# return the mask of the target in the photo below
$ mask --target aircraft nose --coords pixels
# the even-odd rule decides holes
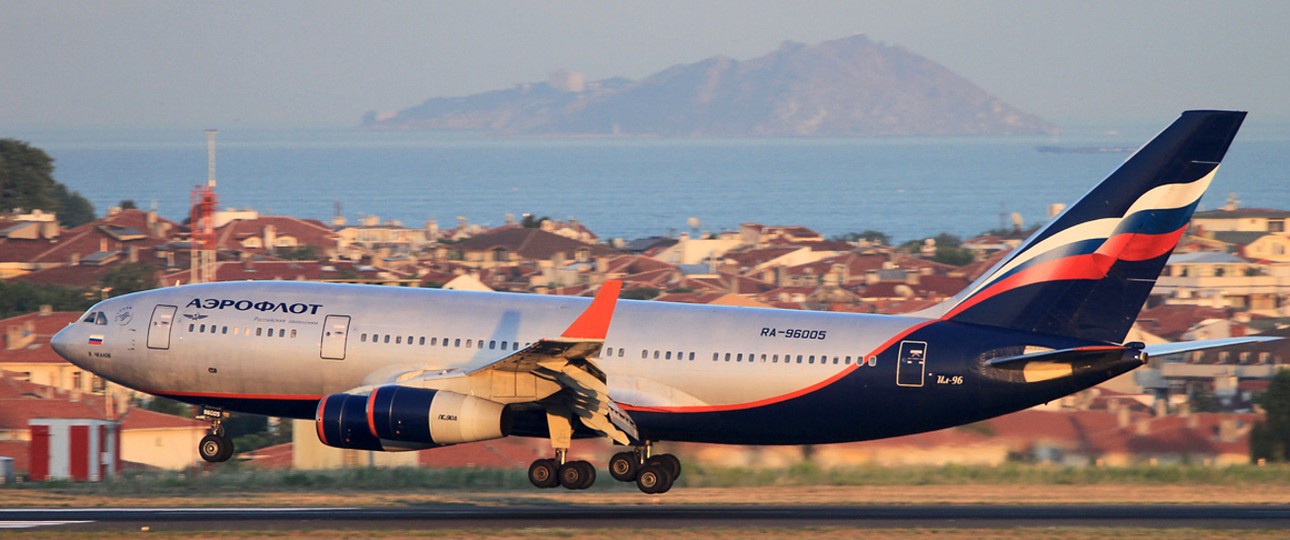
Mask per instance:
[[[55,352],[65,359],[71,361],[72,359],[72,341],[70,335],[72,326],[70,326],[58,332],[51,338],[50,343]]]

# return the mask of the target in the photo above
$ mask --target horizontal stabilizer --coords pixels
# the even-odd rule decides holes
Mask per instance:
[[[1163,356],[1217,348],[1228,347],[1245,344],[1269,342],[1281,339],[1280,337],[1266,336],[1247,336],[1241,337],[1169,343],[1146,346],[1144,350],[1151,356]]]

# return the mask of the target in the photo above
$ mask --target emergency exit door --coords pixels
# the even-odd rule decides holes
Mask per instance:
[[[927,343],[920,341],[903,341],[900,346],[897,367],[897,385],[907,387],[920,387],[924,385]]]
[[[321,359],[343,360],[345,356],[350,317],[341,315],[328,315],[325,319],[321,344]]]

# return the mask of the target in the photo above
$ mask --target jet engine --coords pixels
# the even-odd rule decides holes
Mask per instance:
[[[448,391],[392,385],[385,385],[358,394],[331,394],[320,400],[315,417],[319,439],[326,445],[342,448],[385,451],[414,450],[498,438],[508,435],[511,427],[511,415],[504,404]]]

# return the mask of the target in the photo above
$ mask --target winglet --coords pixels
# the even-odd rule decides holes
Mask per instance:
[[[560,337],[578,339],[601,340],[605,339],[617,300],[622,287],[622,282],[618,280],[607,280],[602,286],[590,305],[564,332]]]

